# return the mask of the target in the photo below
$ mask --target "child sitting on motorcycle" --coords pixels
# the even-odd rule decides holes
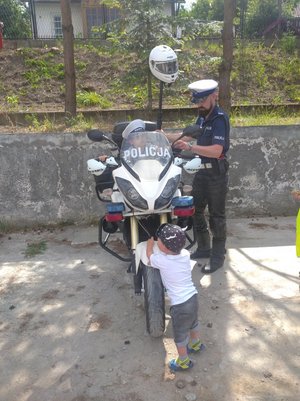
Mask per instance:
[[[172,359],[169,363],[169,368],[173,371],[187,370],[193,366],[193,362],[189,359],[189,354],[199,352],[205,348],[200,339],[200,334],[198,316],[198,293],[192,280],[191,265],[190,254],[188,250],[184,249],[186,238],[184,231],[179,226],[171,224],[163,224],[159,228],[156,234],[157,238],[157,244],[159,251],[155,251],[153,237],[147,241],[146,253],[150,263],[151,267],[159,269],[162,281],[170,299],[171,305],[170,312],[172,320],[174,339],[178,353],[177,359]]]
[[[126,140],[128,145],[131,147],[138,148],[138,147],[142,148],[145,146],[145,142],[143,134],[144,131],[145,133],[145,125],[144,121],[140,119],[136,119],[129,123],[122,133],[122,138]],[[101,155],[97,158],[102,162],[103,162],[107,159],[108,155]]]

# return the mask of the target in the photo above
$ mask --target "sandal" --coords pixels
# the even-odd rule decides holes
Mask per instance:
[[[197,353],[205,350],[205,348],[206,348],[204,344],[200,342],[200,340],[197,341],[197,342],[189,346],[188,344],[187,348],[188,354],[193,353]]]
[[[184,371],[189,369],[193,367],[193,362],[187,357],[186,359],[182,360],[179,359],[179,358],[171,360],[168,365],[171,371]]]

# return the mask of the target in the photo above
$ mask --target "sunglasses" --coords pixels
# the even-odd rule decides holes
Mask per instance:
[[[200,104],[206,101],[209,96],[210,95],[203,97],[202,98],[198,98],[194,96],[192,96],[191,101],[192,103],[196,104]]]

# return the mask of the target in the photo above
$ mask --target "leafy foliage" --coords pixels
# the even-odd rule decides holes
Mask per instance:
[[[111,107],[124,109],[135,107],[146,108],[148,90],[144,71],[149,69],[147,60],[143,64],[134,53],[120,54],[116,53],[112,58],[108,48],[80,44],[75,46],[75,59],[77,82],[77,93],[81,93],[80,105],[82,109],[90,107],[104,108]],[[262,43],[241,41],[234,48],[233,69],[231,79],[232,105],[249,104],[276,104],[299,101],[299,93],[300,59],[296,52],[288,52],[280,40],[269,48]],[[64,90],[63,82],[60,78],[60,73],[63,74],[63,54],[61,49],[35,49],[26,48],[1,52],[0,69],[2,79],[0,83],[0,109],[4,111],[18,110],[32,113],[36,111],[63,110]],[[218,70],[222,55],[222,46],[219,42],[206,40],[182,43],[178,56],[179,66],[179,76],[175,83],[164,88],[163,106],[190,106],[190,96],[187,87],[190,82],[205,78],[220,79]],[[152,83],[153,107],[157,107],[159,87],[154,79]],[[40,117],[36,116],[28,123],[37,127],[41,124]],[[51,128],[50,122],[45,120],[42,124]]]
[[[296,52],[297,46],[297,41],[296,36],[286,33],[285,33],[280,40],[280,47],[288,54],[293,54]]]
[[[240,18],[236,22],[239,27],[248,38],[260,37],[267,26],[281,16],[288,17],[292,16],[295,8],[300,2],[299,0],[237,0],[237,14]],[[223,21],[224,17],[224,0],[196,0],[189,12],[184,11],[184,14],[201,21]]]
[[[45,49],[42,53],[35,49],[27,48],[23,48],[18,52],[23,56],[26,69],[24,73],[26,79],[32,88],[36,88],[40,86],[43,81],[44,84],[46,80],[55,79],[63,80],[65,75],[64,70],[64,62],[57,63],[54,56],[56,52],[51,49]],[[87,62],[83,61],[75,61],[75,67],[77,71],[85,71],[87,66]]]
[[[4,38],[13,38],[18,39],[31,37],[31,25],[28,11],[25,7],[23,2],[19,0],[0,0],[0,19],[4,24],[4,31],[3,29]]]
[[[248,2],[246,22],[246,34],[250,37],[261,37],[264,30],[270,23],[278,18],[278,0],[269,0],[263,1],[257,0],[253,0]]]
[[[265,1],[257,0],[241,0],[239,1],[245,3],[244,5],[246,14],[245,27],[245,32],[248,38],[261,37],[262,33],[271,23],[275,21],[280,17],[291,17],[296,6],[300,1],[298,0],[263,0]]]
[[[138,54],[143,61],[147,58],[152,48],[159,44],[164,43],[172,46],[175,42],[172,30],[172,20],[164,13],[164,3],[160,0],[119,0],[119,4],[122,11],[122,18],[105,25],[100,29],[107,32],[107,39],[110,43],[113,50],[131,52]]]
[[[102,109],[106,109],[112,106],[112,102],[111,102],[95,92],[79,91],[76,96],[78,105],[87,107],[88,106],[98,106],[102,108]]]
[[[298,78],[300,75],[300,59],[295,55],[288,55],[279,48],[273,48],[272,51],[268,48],[261,44],[253,43],[245,46],[241,43],[239,47],[235,51],[235,55],[232,76],[232,85],[235,89],[233,93],[233,98],[240,97],[244,98],[243,104],[247,104],[247,97],[251,99],[250,103],[267,103],[276,104],[284,102],[287,100],[294,102],[299,102],[300,87]],[[273,61],[276,60],[276,65]]]
[[[198,20],[209,21],[223,21],[224,17],[224,0],[197,0],[192,6],[190,13],[191,16]]]
[[[5,99],[7,103],[11,106],[13,106],[13,107],[18,105],[19,101],[19,99],[18,95],[7,95]]]
[[[150,52],[155,46],[163,44],[173,47],[174,45],[180,43],[174,38],[175,24],[174,18],[167,16],[164,10],[165,3],[160,0],[119,0],[120,10],[122,10],[122,18],[100,28],[102,32],[106,32],[107,36],[107,40],[110,44],[110,51],[112,55],[129,54],[133,61],[133,66],[139,78],[139,86],[147,85],[147,91],[148,107],[152,102],[152,93],[151,76],[148,66],[148,60]],[[144,100],[144,91],[139,91],[134,95],[135,105]],[[114,0],[114,5],[116,4],[116,0]],[[107,0],[108,4],[111,1]]]

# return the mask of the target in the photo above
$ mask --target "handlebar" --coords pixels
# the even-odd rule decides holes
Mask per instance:
[[[185,128],[179,138],[176,139],[171,145],[172,153],[174,158],[179,157],[185,160],[190,160],[195,157],[192,152],[175,148],[174,145],[177,141],[186,136],[197,137],[201,133],[202,129],[199,125],[195,124],[189,126]],[[115,133],[106,133],[97,129],[91,129],[87,134],[88,138],[94,142],[100,142],[104,140],[115,146],[110,151],[118,151],[119,156],[122,141],[118,140],[119,143],[115,143],[117,142],[109,137],[111,136],[115,136]],[[98,160],[98,158],[95,159]],[[119,133],[118,134],[120,137]]]

